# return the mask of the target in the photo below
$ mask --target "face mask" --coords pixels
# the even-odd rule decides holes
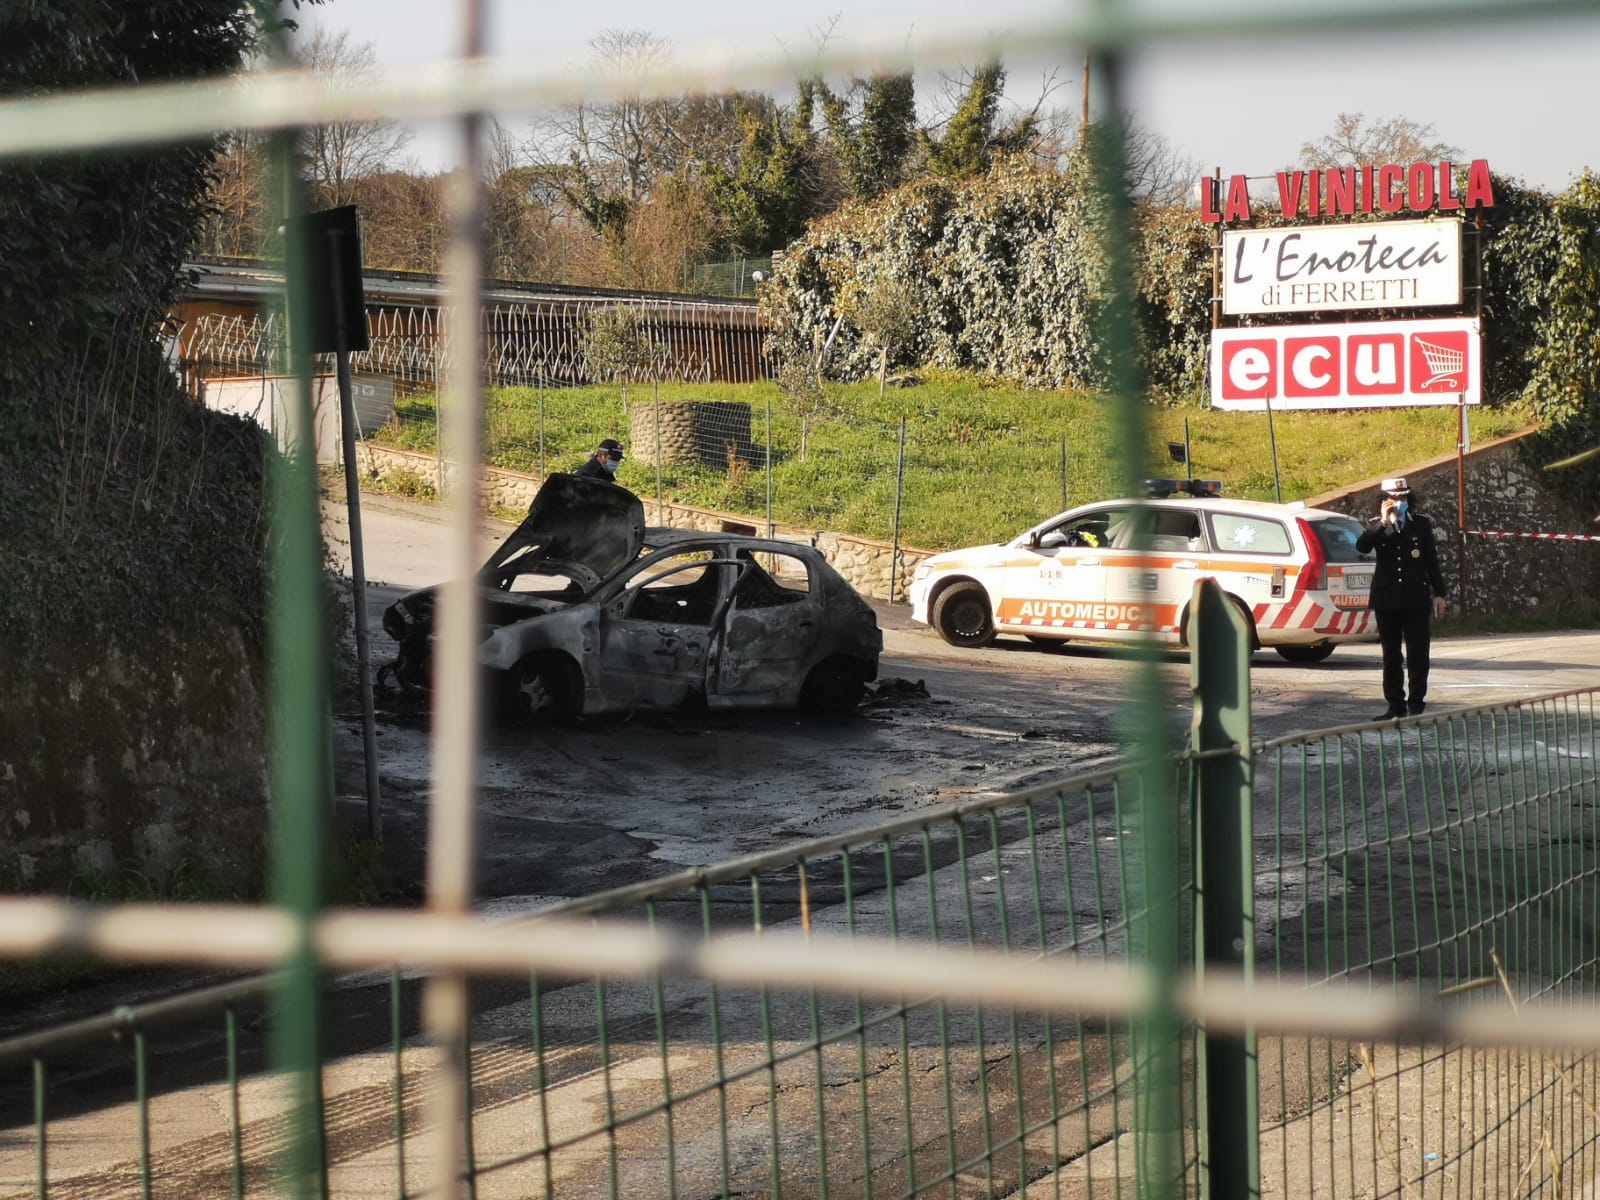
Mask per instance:
[[[1394,510],[1402,519],[1406,514],[1410,503],[1406,500],[1402,499],[1396,501]]]
[[[606,472],[613,474],[617,471],[619,464],[617,460],[608,458],[601,464]]]

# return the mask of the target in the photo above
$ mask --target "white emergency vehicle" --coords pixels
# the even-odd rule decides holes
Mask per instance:
[[[966,647],[986,646],[998,634],[1015,634],[1052,649],[1069,640],[1130,641],[1147,638],[1184,645],[1187,609],[1196,579],[1214,577],[1245,616],[1258,647],[1270,647],[1290,663],[1322,662],[1340,643],[1376,639],[1376,622],[1368,607],[1374,559],[1356,552],[1361,523],[1345,514],[1293,504],[1223,499],[1218,481],[1150,480],[1147,498],[1103,501],[1074,508],[1038,524],[1007,543],[957,550],[932,556],[917,566],[909,591],[914,619],[933,626],[949,644]]]

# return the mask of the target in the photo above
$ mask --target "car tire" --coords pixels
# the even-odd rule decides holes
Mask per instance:
[[[503,721],[510,723],[569,721],[580,715],[582,704],[581,678],[575,665],[559,654],[545,653],[528,656],[498,676],[494,691],[496,715]]]
[[[833,657],[818,663],[808,675],[802,687],[799,699],[799,707],[806,712],[827,715],[846,715],[858,707],[864,694],[868,669],[858,661],[842,657]]]
[[[952,584],[938,596],[931,613],[932,623],[944,640],[951,645],[968,648],[980,648],[994,641],[995,631],[991,609],[985,589],[974,581],[967,580]]]
[[[1285,645],[1274,647],[1277,654],[1291,664],[1306,665],[1318,663],[1327,659],[1335,651],[1335,643],[1330,641],[1311,645]]]
[[[1053,653],[1062,651],[1067,645],[1070,639],[1054,637],[1048,637],[1037,635],[1025,635],[1026,639],[1035,647],[1043,651]]]

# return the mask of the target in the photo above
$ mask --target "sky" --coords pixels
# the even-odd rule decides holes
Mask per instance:
[[[1600,167],[1600,17],[1596,15],[1455,28],[1440,22],[1421,32],[1381,30],[1244,43],[1233,37],[1151,48],[1130,61],[1124,98],[1135,119],[1209,172],[1263,176],[1299,164],[1301,146],[1330,132],[1340,112],[1361,113],[1374,120],[1401,117],[1433,128],[1436,140],[1460,147],[1463,159],[1486,158],[1492,170],[1538,188],[1560,191],[1586,166]],[[595,0],[588,4],[529,0],[487,0],[489,52],[526,59],[531,70],[580,64],[589,40],[605,30],[644,30],[666,39],[684,62],[773,61],[779,72],[765,90],[784,103],[793,99],[793,73],[780,74],[785,54],[801,62],[811,54],[816,32],[834,21],[834,45],[846,39],[881,48],[970,34],[969,46],[988,33],[1040,28],[1053,17],[1077,11],[1083,0],[794,0],[778,6],[755,0]],[[452,55],[460,42],[452,0],[333,0],[300,13],[306,32],[322,25],[372,45],[379,63],[396,68]],[[1019,49],[1006,54],[1010,94],[1031,103],[1048,73],[1061,85],[1052,101],[1076,114],[1081,103],[1082,57],[1060,63]],[[449,141],[438,129],[420,128],[407,151],[427,170],[448,165]],[[919,98],[932,92],[940,69],[959,69],[959,58],[919,66]],[[1233,11],[1328,2],[1324,0],[1230,0]],[[1144,4],[1197,11],[1201,0],[1144,0]],[[526,114],[500,114],[515,131],[527,127]]]

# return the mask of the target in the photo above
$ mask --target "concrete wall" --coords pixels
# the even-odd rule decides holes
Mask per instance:
[[[820,530],[775,522],[772,535],[817,546],[829,562],[865,596],[889,600],[892,553],[891,543]],[[654,498],[640,495],[648,525],[767,535],[765,517],[726,513],[670,503],[658,506]],[[361,473],[369,479],[394,481],[412,476],[438,488],[439,464],[433,456],[378,447],[368,443],[357,451]],[[483,471],[482,488],[486,509],[525,514],[543,479],[539,476],[491,468]],[[911,575],[917,564],[934,551],[901,547],[895,572],[894,600],[905,601]],[[445,464],[445,486],[457,476],[454,464]]]
[[[635,404],[630,410],[629,456],[647,464],[691,463],[726,470],[732,460],[755,461],[759,455],[752,439],[751,407],[748,403],[721,401],[664,401]]]
[[[82,885],[85,877],[141,877],[157,887],[181,866],[198,881],[249,892],[263,880],[269,791],[263,669],[249,656],[237,631],[100,631],[42,638],[26,646],[0,642],[0,892],[57,894]]]
[[[1461,516],[1458,504],[1458,458],[1453,454],[1414,464],[1396,463],[1388,474],[1404,475],[1414,489],[1417,508],[1432,520],[1453,607],[1463,601],[1467,614],[1520,616],[1539,611],[1600,617],[1600,542],[1568,542],[1522,538],[1488,538],[1469,534],[1465,539],[1466,570],[1463,578]],[[1554,492],[1540,466],[1527,462],[1525,445],[1531,430],[1478,445],[1464,456],[1466,529],[1520,533],[1600,533],[1594,521],[1600,497],[1585,508]],[[1309,505],[1344,512],[1365,519],[1375,516],[1379,507],[1378,478],[1306,500]]]

